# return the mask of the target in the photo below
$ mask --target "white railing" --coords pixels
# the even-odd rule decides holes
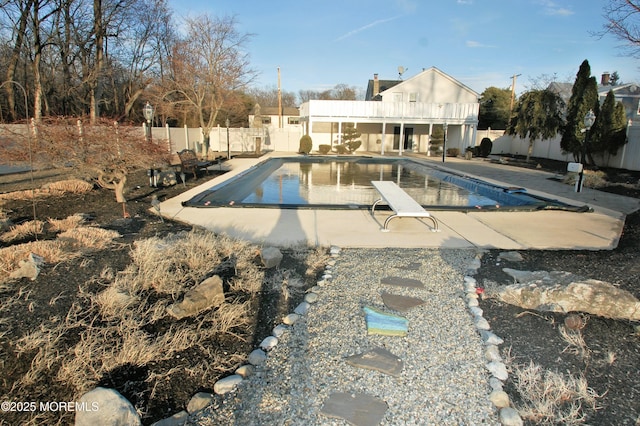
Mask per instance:
[[[354,120],[379,121],[386,120],[390,121],[403,119],[408,120],[423,120],[437,122],[447,122],[453,124],[461,124],[467,121],[477,121],[479,107],[479,103],[436,103],[402,102],[356,101],[324,100],[311,100],[301,105],[300,110],[301,119],[311,118],[315,120],[332,119],[341,119],[341,121]]]

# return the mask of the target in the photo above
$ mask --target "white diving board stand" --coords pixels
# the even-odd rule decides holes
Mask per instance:
[[[375,209],[378,204],[384,202],[394,211],[394,214],[386,218],[382,230],[384,232],[389,232],[388,225],[391,220],[398,217],[427,218],[431,220],[434,225],[433,232],[438,232],[438,221],[410,196],[403,190],[393,182],[389,181],[371,181],[372,184],[382,197],[373,203],[371,214],[374,215]]]

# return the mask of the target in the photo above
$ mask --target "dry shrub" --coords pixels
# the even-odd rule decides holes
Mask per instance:
[[[209,232],[198,230],[194,230],[163,239],[152,238],[136,243],[132,254],[136,270],[136,275],[128,284],[132,291],[152,288],[159,293],[177,296],[193,285],[199,283],[205,277],[226,261],[233,259],[235,266],[237,277],[242,280],[257,280],[261,283],[262,273],[254,261],[255,255],[255,248],[248,243],[221,236],[217,236]],[[248,282],[239,287],[253,288],[254,283]]]
[[[77,228],[85,223],[86,219],[84,215],[80,214],[75,214],[63,219],[54,219],[50,218],[48,219],[49,229],[54,232],[63,232],[68,230]]]
[[[574,425],[583,423],[585,418],[585,405],[587,410],[598,410],[597,399],[601,397],[592,389],[588,387],[586,380],[583,376],[577,377],[570,374],[566,375],[547,370],[531,362],[528,366],[516,365],[512,367],[514,384],[522,402],[515,407],[523,418],[539,424],[556,425],[554,424]]]
[[[80,179],[69,179],[50,183],[46,185],[43,189],[48,190],[51,195],[72,194],[85,194],[92,191],[94,187],[92,184]]]
[[[251,310],[256,292],[260,291],[265,278],[264,269],[257,262],[258,248],[248,243],[220,236],[201,229],[160,238],[156,237],[136,242],[131,254],[133,262],[123,271],[117,272],[107,268],[81,287],[65,319],[51,318],[36,331],[17,342],[17,351],[26,356],[34,356],[31,367],[17,387],[31,385],[45,374],[55,374],[55,379],[71,389],[72,397],[76,397],[94,386],[116,368],[126,365],[139,366],[174,359],[184,351],[198,350],[203,359],[196,359],[186,374],[203,379],[215,379],[215,372],[228,371],[245,361],[245,354],[227,353],[226,347],[216,344],[222,335],[241,343],[252,337],[243,333],[254,314]],[[236,274],[229,281],[230,290],[224,304],[183,321],[175,321],[167,312],[167,306],[182,298],[187,291],[219,270]],[[95,239],[107,242],[113,234],[102,235],[97,228],[80,227],[61,234],[56,243],[66,247],[80,247],[91,242],[96,248]],[[175,368],[162,374],[151,373],[148,379],[153,394],[157,382],[177,374],[184,375],[184,370]],[[310,259],[322,259],[322,254],[312,252]],[[301,248],[298,256],[303,259],[305,251]],[[65,341],[60,336],[74,336]],[[320,260],[313,260],[308,264],[317,264]],[[22,300],[29,296],[21,293]]]
[[[15,200],[30,200],[34,198],[43,193],[40,189],[34,189],[32,190],[27,190],[15,191],[7,193],[0,194],[0,201]]]
[[[17,269],[20,261],[28,258],[29,254],[34,253],[43,258],[45,263],[53,264],[75,258],[89,251],[105,249],[112,245],[114,239],[121,236],[115,231],[92,227],[80,227],[70,231],[66,231],[58,236],[55,240],[33,241],[0,249],[0,282],[4,282],[9,279],[10,273]]]
[[[569,345],[562,351],[572,353],[578,356],[582,359],[585,360],[589,358],[591,352],[587,346],[582,333],[581,330],[574,330],[569,328],[565,326],[560,326],[559,331],[561,338]]]
[[[0,236],[0,240],[6,243],[8,242],[26,239],[43,233],[44,229],[44,222],[39,220],[31,220],[18,225],[13,226],[6,232]]]
[[[583,177],[583,186],[596,189],[608,186],[609,183],[606,177],[606,172],[601,171],[584,170]],[[569,172],[565,175],[564,182],[571,185],[575,184],[578,178],[578,173]]]
[[[112,244],[113,240],[120,237],[120,235],[117,231],[109,230],[97,227],[81,227],[70,230],[68,230],[58,235],[58,239],[65,241],[74,249],[87,251],[107,249]]]

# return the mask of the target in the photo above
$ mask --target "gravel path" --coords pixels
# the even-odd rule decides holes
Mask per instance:
[[[347,425],[345,420],[330,417],[320,412],[332,393],[365,394],[382,399],[388,406],[380,425],[456,425],[499,424],[496,410],[489,400],[489,372],[484,368],[483,344],[464,300],[464,275],[476,256],[475,250],[404,249],[344,249],[335,258],[335,265],[330,266],[331,279],[319,282],[318,299],[280,339],[278,345],[271,350],[265,363],[256,367],[256,372],[241,383],[236,391],[223,395],[219,401],[207,409],[193,424],[210,425]],[[427,302],[402,314],[409,322],[408,336],[404,337],[368,335],[363,307],[368,306],[389,312],[381,300],[381,292],[420,298]],[[405,367],[398,378],[376,371],[354,367],[345,362],[346,357],[366,351],[375,347],[383,347],[403,360]],[[380,283],[384,277],[402,277],[421,281],[425,288],[410,288]]]

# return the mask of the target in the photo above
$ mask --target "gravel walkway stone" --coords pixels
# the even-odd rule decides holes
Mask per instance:
[[[455,425],[500,424],[498,412],[489,399],[491,374],[486,368],[485,347],[468,302],[469,291],[465,292],[465,275],[471,265],[477,264],[476,250],[404,249],[334,249],[335,259],[328,267],[326,277],[311,290],[318,296],[280,336],[277,345],[270,345],[266,359],[255,367],[255,373],[243,380],[233,392],[226,393],[194,419],[191,424],[210,425],[347,425],[346,417],[327,415],[337,396],[348,394],[355,400],[362,400],[364,396],[386,403],[379,425]],[[402,316],[408,320],[408,333],[406,337],[367,334],[364,306]],[[380,371],[352,366],[347,358],[382,347],[403,361],[403,369],[398,377]],[[422,299],[426,302],[403,312],[391,311],[383,302],[382,293]],[[399,277],[411,283],[420,282],[425,286],[388,285],[389,277]],[[357,418],[349,418],[350,424],[360,424]],[[283,330],[280,324],[277,335]]]

